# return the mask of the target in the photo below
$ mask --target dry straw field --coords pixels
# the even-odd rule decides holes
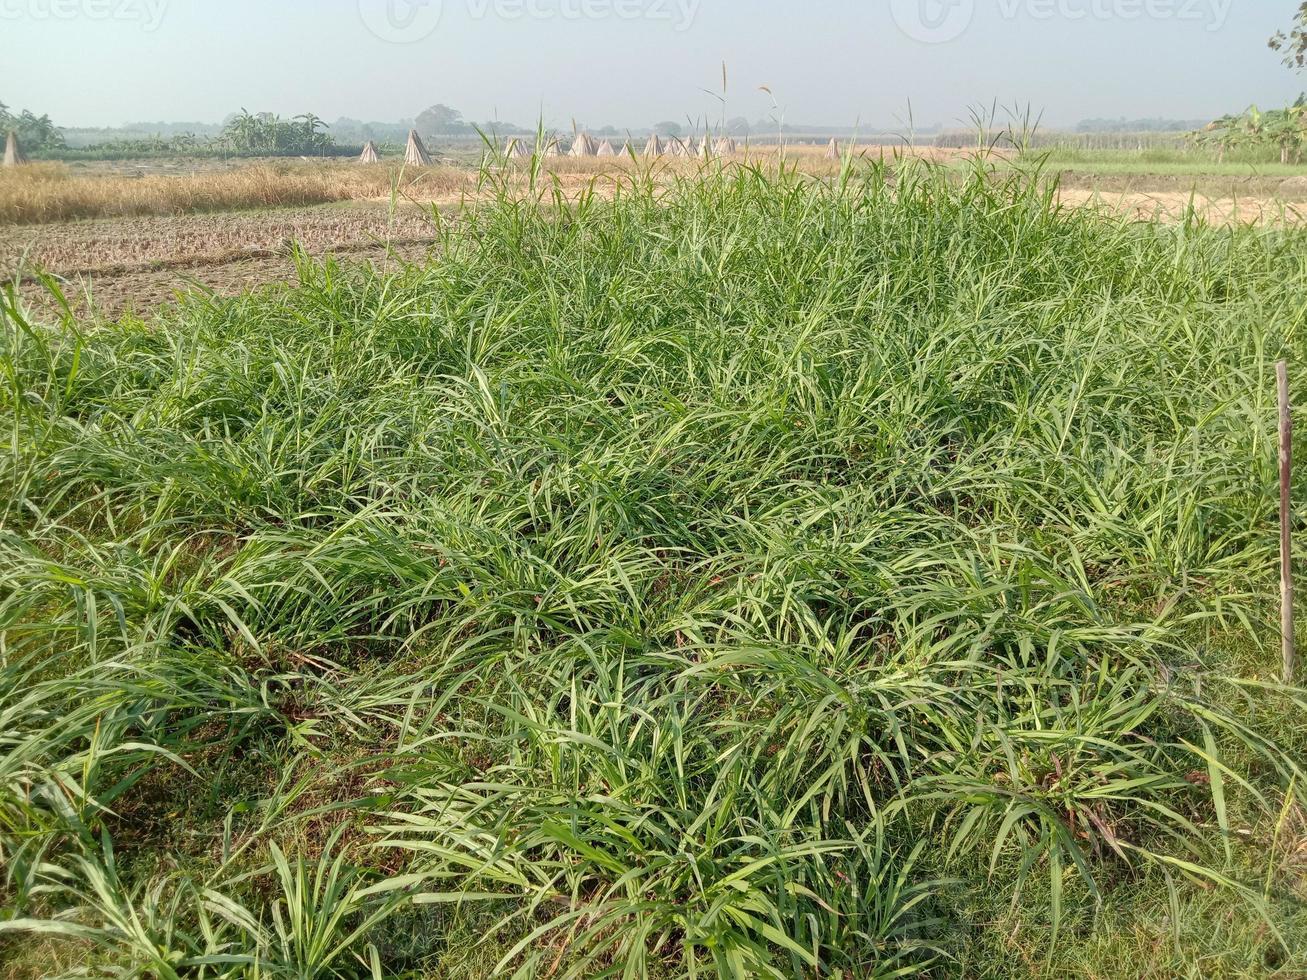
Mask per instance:
[[[106,176],[73,173],[63,164],[39,164],[21,168],[0,178],[0,224],[37,224],[75,219],[221,212],[246,209],[292,207],[350,200],[384,198],[398,185],[432,196],[455,193],[469,182],[467,171],[436,168],[402,178],[396,169],[355,167],[336,164],[269,164],[183,175]]]
[[[412,169],[397,160],[367,167],[340,161],[324,163],[278,161],[241,167],[201,168],[193,172],[123,174],[119,165],[103,173],[72,170],[65,164],[35,164],[4,174],[0,181],[0,225],[47,223],[75,219],[209,213],[235,210],[302,206],[342,201],[383,199],[394,193],[420,200],[448,200],[477,187],[476,168],[447,164]],[[550,173],[570,177],[625,173],[651,165],[650,161],[619,156],[606,158],[552,158],[543,162]],[[816,147],[787,148],[786,158],[809,174],[837,174],[841,163],[828,159],[824,150]],[[876,147],[856,150],[868,159],[905,155],[935,159],[959,159],[968,155],[965,151],[924,149],[900,150]],[[667,174],[693,174],[701,161],[662,158],[651,164]],[[762,148],[736,154],[727,163],[775,160],[776,149]]]

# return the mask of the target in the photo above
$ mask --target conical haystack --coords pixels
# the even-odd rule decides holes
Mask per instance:
[[[432,159],[426,147],[415,129],[411,129],[409,133],[405,158],[406,166],[432,166]]]
[[[720,137],[716,142],[713,148],[714,154],[720,156],[729,156],[735,154],[737,150],[735,139],[728,137]]]
[[[518,138],[510,138],[507,142],[505,148],[505,156],[509,159],[525,159],[532,157],[532,152],[523,140]]]
[[[643,153],[646,156],[654,157],[663,155],[665,151],[664,145],[658,134],[651,135],[645,146]]]
[[[28,163],[28,159],[20,147],[17,134],[14,130],[10,130],[7,136],[3,161],[3,167],[14,167]]]
[[[687,155],[686,147],[683,141],[677,137],[669,137],[665,146],[665,151],[669,156],[681,157]]]
[[[598,147],[593,138],[584,132],[579,132],[574,139],[569,155],[573,157],[589,157],[598,155]]]
[[[555,158],[562,155],[560,144],[557,139],[551,138],[548,142],[543,155],[547,158]]]
[[[836,139],[832,138],[829,143],[825,155],[827,159],[838,160],[842,157],[839,145]]]
[[[371,164],[378,163],[380,159],[378,151],[374,142],[370,140],[365,144],[358,162],[362,164]]]
[[[712,155],[712,146],[709,137],[705,135],[704,139],[700,143],[696,154],[702,159],[709,159]]]
[[[598,148],[595,155],[601,157],[611,157],[616,155],[616,151],[610,141],[605,140]]]

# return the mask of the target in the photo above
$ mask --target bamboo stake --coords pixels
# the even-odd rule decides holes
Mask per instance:
[[[1292,458],[1292,423],[1286,361],[1280,361],[1276,367],[1279,410],[1279,432],[1281,556],[1281,623],[1284,684],[1293,684],[1296,672],[1291,543],[1291,512],[1290,501]]]

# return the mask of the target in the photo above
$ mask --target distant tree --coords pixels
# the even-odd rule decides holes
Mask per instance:
[[[287,121],[270,112],[251,113],[244,109],[239,113],[231,117],[220,138],[222,145],[236,153],[277,155],[310,154],[329,149],[333,146],[333,140],[325,131],[327,127],[324,121],[312,113],[306,113]]]
[[[747,119],[743,117],[735,117],[728,120],[726,124],[726,130],[731,136],[740,137],[748,136],[751,130],[751,125]]]
[[[521,126],[510,121],[499,119],[481,121],[467,120],[462,128],[453,130],[454,133],[462,133],[466,135],[479,135],[490,138],[493,142],[497,142],[503,137],[517,135],[522,136],[535,135],[535,128]]]
[[[361,144],[369,140],[376,142],[398,142],[402,144],[406,139],[408,131],[416,125],[414,120],[399,120],[391,122],[366,121],[348,117],[341,117],[331,124],[331,131],[338,144]]]
[[[463,115],[460,111],[443,104],[437,104],[431,106],[419,113],[416,119],[416,127],[420,132],[430,135],[444,134],[460,132],[471,128],[464,122]]]
[[[29,152],[40,152],[62,149],[65,145],[65,138],[62,130],[54,124],[46,113],[39,116],[28,110],[24,110],[17,115],[13,114],[7,105],[0,101],[0,140],[10,130],[14,130],[24,149]]]
[[[1102,133],[1184,132],[1200,128],[1205,124],[1205,120],[1190,119],[1152,118],[1130,119],[1122,117],[1116,119],[1096,118],[1082,120],[1076,127],[1076,132],[1089,134]]]
[[[1304,121],[1307,116],[1307,107],[1301,97],[1296,103],[1284,110],[1269,114],[1266,130],[1267,137],[1279,147],[1281,164],[1297,163],[1301,161],[1304,143],[1307,138],[1307,132],[1304,128]]]
[[[1231,149],[1277,149],[1282,163],[1299,162],[1307,145],[1307,96],[1301,96],[1294,104],[1285,108],[1263,111],[1256,106],[1250,106],[1241,116],[1226,115],[1189,136],[1194,145],[1215,148],[1218,161],[1222,161]]]
[[[663,121],[655,124],[654,130],[659,136],[666,137],[674,137],[679,138],[683,133],[683,128],[678,122],[672,121]]]
[[[104,128],[98,131],[106,135],[121,134],[124,138],[154,134],[169,137],[182,134],[201,135],[217,135],[223,127],[219,124],[196,121],[136,121],[124,123],[121,127]],[[68,134],[96,132],[95,130],[67,127]]]
[[[1307,2],[1303,2],[1299,8],[1289,32],[1280,31],[1270,39],[1269,45],[1272,50],[1284,54],[1285,64],[1300,71],[1307,67]]]
[[[299,122],[307,134],[311,137],[315,137],[322,131],[326,130],[328,127],[324,120],[316,116],[316,114],[309,112],[294,117],[295,121]]]

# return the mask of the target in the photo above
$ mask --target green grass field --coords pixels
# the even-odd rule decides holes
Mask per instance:
[[[1218,160],[1213,153],[1206,151],[1186,151],[1159,149],[1129,150],[1090,150],[1073,147],[1055,147],[1028,151],[1030,156],[1043,158],[1048,167],[1112,175],[1150,175],[1196,177],[1288,178],[1307,174],[1307,163],[1283,163],[1274,152],[1231,151],[1225,160]]]
[[[636,180],[613,200],[500,193],[444,228],[437,261],[395,273],[301,260],[299,282],[231,300],[193,298],[151,322],[31,324],[9,299],[3,315],[0,591],[0,974],[171,977],[1178,976],[1300,975],[1307,970],[1307,691],[1278,684],[1274,360],[1291,359],[1300,403],[1307,355],[1307,232],[1140,224],[1058,209],[1034,175],[905,167],[825,181],[739,169],[665,186]]]
[[[1148,187],[1148,177],[1153,176],[1194,179],[1196,183],[1207,182],[1222,178],[1268,181],[1282,181],[1307,174],[1307,167],[1290,164],[1274,164],[1253,165],[1234,163],[1221,164],[1194,162],[1147,163],[1128,159],[1122,160],[1078,161],[1074,158],[1062,159],[1053,153],[1046,162],[1049,167],[1080,173],[1137,178],[1140,186]]]

